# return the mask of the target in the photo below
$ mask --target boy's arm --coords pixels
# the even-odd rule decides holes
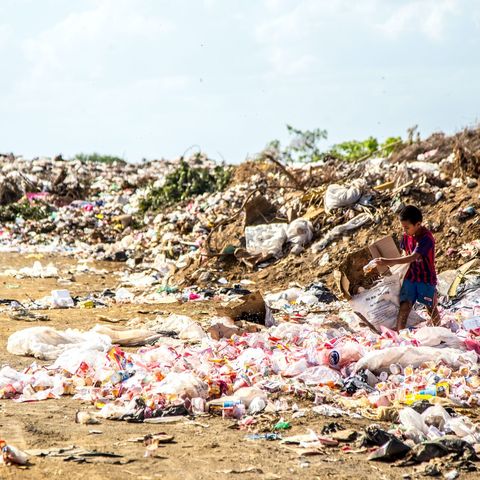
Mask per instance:
[[[394,258],[382,258],[384,257],[377,258],[377,264],[379,265],[388,266],[392,266],[402,264],[409,264],[417,260],[417,259],[422,256],[418,253],[415,252],[411,254],[406,256],[405,256]]]

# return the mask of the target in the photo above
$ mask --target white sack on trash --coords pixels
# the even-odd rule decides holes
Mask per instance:
[[[111,339],[107,336],[93,331],[83,332],[72,329],[68,329],[64,331],[58,331],[50,327],[33,327],[22,330],[16,332],[9,337],[7,344],[7,348],[8,352],[15,355],[30,356],[43,360],[55,360],[63,353],[71,349],[106,351],[111,347]]]
[[[252,255],[272,256],[279,259],[282,255],[282,248],[287,239],[286,224],[272,223],[274,224],[268,224],[253,226],[248,226],[245,228],[246,248],[247,252]]]
[[[390,276],[382,277],[379,282],[369,289],[355,295],[349,300],[349,302],[354,312],[358,312],[369,322],[379,330],[383,326],[391,329],[395,328],[400,304],[399,299],[400,292],[404,276],[407,269],[405,267],[396,269]],[[407,326],[415,326],[424,320],[412,309],[407,322]]]
[[[352,182],[350,186],[334,184],[329,185],[325,193],[324,200],[325,211],[329,213],[334,209],[343,207],[355,204],[361,197],[363,188],[365,184],[363,180],[359,179]]]
[[[457,369],[464,365],[474,366],[477,362],[477,354],[473,351],[466,352],[452,348],[437,348],[426,346],[414,347],[416,346],[403,346],[387,348],[382,350],[376,350],[368,352],[364,357],[357,362],[355,366],[355,371],[367,369],[374,373],[388,370],[391,364],[400,364],[403,368],[410,365],[414,368],[418,368],[422,363],[432,361],[436,364],[444,363],[453,368]]]

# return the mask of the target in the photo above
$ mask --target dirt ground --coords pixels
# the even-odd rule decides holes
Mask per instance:
[[[294,478],[325,479],[396,479],[408,474],[414,475],[413,467],[407,469],[366,461],[366,454],[345,454],[339,447],[328,448],[320,455],[304,457],[276,441],[246,440],[246,434],[258,431],[271,431],[268,427],[278,421],[280,417],[263,418],[250,432],[238,430],[234,421],[210,416],[198,417],[193,421],[186,419],[177,423],[158,425],[109,421],[105,420],[99,425],[81,425],[74,422],[75,411],[93,408],[67,396],[59,400],[28,403],[16,403],[10,400],[0,400],[0,437],[21,449],[41,449],[73,446],[118,454],[119,458],[92,457],[89,463],[75,463],[59,457],[32,457],[28,469],[0,466],[0,479],[102,479],[106,478],[121,479],[133,478],[146,480],[155,478],[190,480],[235,478],[244,479],[289,479]],[[28,366],[33,359],[12,356],[6,350],[6,343],[10,333],[42,323],[59,329],[70,328],[88,329],[98,322],[98,315],[129,319],[138,316],[152,319],[155,310],[182,312],[201,320],[213,310],[213,305],[200,302],[186,305],[130,305],[88,310],[74,309],[44,311],[51,319],[47,322],[29,322],[12,320],[6,314],[0,314],[0,364],[20,368]],[[54,288],[68,288],[73,296],[100,291],[118,284],[118,277],[112,274],[122,265],[103,263],[95,267],[109,269],[106,275],[74,275],[75,281],[67,286],[56,279],[19,279],[11,277],[0,277],[0,299],[37,299],[46,295]],[[321,417],[310,413],[304,417],[291,419],[290,413],[284,416],[293,425],[288,435],[308,433],[308,427],[319,433],[323,426],[335,420],[345,427],[359,430],[369,422],[347,418],[334,419]],[[156,457],[144,458],[145,448],[142,443],[131,443],[130,439],[159,431],[174,436],[174,442],[159,449]],[[30,266],[37,257],[12,254],[0,254],[0,270]],[[62,270],[76,266],[75,258],[41,257],[42,263],[52,262]],[[480,478],[480,475],[462,473],[460,478]],[[99,430],[101,434],[88,434],[92,430]]]

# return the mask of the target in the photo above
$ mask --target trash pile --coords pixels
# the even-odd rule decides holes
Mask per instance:
[[[327,277],[343,262],[351,251],[352,237],[357,248],[366,247],[373,239],[392,233],[391,226],[403,204],[413,203],[421,206],[431,231],[442,237],[438,258],[440,270],[456,266],[463,253],[462,245],[477,239],[479,196],[476,156],[479,134],[477,130],[468,130],[452,137],[436,134],[426,140],[401,144],[387,157],[374,156],[355,163],[326,158],[314,163],[284,166],[277,161],[265,160],[265,155],[234,168],[217,166],[201,153],[170,162],[162,160],[137,164],[87,162],[83,159],[65,160],[60,157],[29,160],[7,156],[0,157],[0,215],[2,222],[0,233],[0,248],[4,250],[39,251],[81,255],[85,258],[128,262],[128,267],[134,270],[156,269],[164,278],[185,285],[214,280],[223,277],[237,282],[246,276],[266,286],[274,279],[281,287],[289,286],[287,272],[298,275],[300,282],[313,280],[313,273],[302,268],[305,263],[314,266],[318,278]],[[5,210],[15,207],[13,213]]]
[[[480,448],[480,426],[468,415],[480,405],[480,270],[478,158],[480,131],[471,129],[453,137],[435,135],[426,140],[403,145],[386,158],[370,157],[357,162],[340,162],[324,157],[316,163],[284,166],[277,160],[260,159],[232,168],[232,178],[200,154],[173,162],[158,161],[139,164],[86,164],[84,160],[42,159],[29,162],[20,158],[22,173],[12,168],[12,158],[0,156],[0,215],[4,215],[0,235],[2,251],[38,251],[76,255],[79,259],[125,261],[116,288],[93,291],[84,297],[74,297],[63,287],[42,298],[23,302],[4,300],[1,309],[14,319],[45,321],[34,309],[102,308],[117,304],[180,304],[187,313],[192,302],[212,302],[217,313],[204,325],[187,315],[161,313],[149,320],[131,319],[124,327],[97,325],[87,331],[36,326],[14,332],[6,342],[9,354],[41,359],[22,371],[5,365],[0,369],[0,398],[22,403],[70,396],[92,406],[91,410],[77,413],[77,423],[94,424],[108,419],[162,424],[172,418],[218,415],[236,422],[250,440],[269,440],[313,451],[337,447],[349,453],[369,452],[369,460],[396,462],[396,466],[426,463],[430,473],[454,476],[461,470],[472,470]],[[394,234],[397,214],[405,203],[419,204],[437,240],[441,326],[429,326],[422,310],[412,310],[405,331],[393,332],[405,268],[382,268],[374,258],[400,256]],[[285,436],[294,418],[311,415],[362,418],[374,423],[356,433],[334,424],[321,433],[311,430],[306,435]],[[68,285],[64,270],[37,262],[31,267],[2,269],[2,276],[58,279]],[[25,464],[25,455],[3,442],[4,462]],[[266,430],[261,424],[270,412],[280,417]],[[76,272],[103,273],[80,262]]]
[[[480,404],[480,369],[478,365],[480,350],[480,319],[472,314],[479,306],[480,287],[465,294],[442,314],[443,327],[421,326],[396,333],[383,326],[381,334],[363,326],[345,302],[341,302],[320,283],[306,289],[294,288],[265,296],[265,311],[253,330],[242,330],[234,318],[217,317],[210,320],[215,329],[202,328],[187,316],[160,317],[141,326],[111,327],[96,326],[86,333],[74,330],[58,331],[48,327],[35,327],[15,332],[8,340],[7,350],[14,355],[28,355],[55,362],[49,365],[33,364],[22,372],[5,365],[0,371],[0,397],[22,402],[50,399],[70,395],[95,407],[94,411],[88,412],[89,418],[161,423],[166,417],[217,414],[236,420],[247,429],[254,431],[257,417],[264,412],[289,412],[289,401],[272,401],[271,395],[287,398],[310,399],[312,406],[302,410],[327,415],[336,410],[342,416],[354,413],[362,417],[395,422],[389,431],[367,429],[362,442],[370,448],[380,447],[369,455],[371,460],[401,460],[407,464],[419,463],[454,453],[463,462],[476,460],[475,452],[480,446],[480,427],[463,414]],[[124,351],[119,345],[145,345],[135,352]],[[239,295],[231,303],[246,297]],[[219,323],[230,328],[218,329]]]

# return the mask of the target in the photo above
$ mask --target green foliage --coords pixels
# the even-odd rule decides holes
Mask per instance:
[[[52,210],[50,206],[42,202],[31,203],[27,200],[23,200],[18,202],[0,206],[0,222],[10,222],[15,221],[16,218],[20,217],[26,220],[40,220],[48,217]]]
[[[401,142],[401,137],[389,137],[381,145],[375,137],[370,136],[366,140],[360,141],[353,140],[334,145],[329,152],[329,154],[339,159],[352,162],[367,158],[378,152],[380,154],[384,156],[390,155]]]
[[[232,172],[230,168],[222,166],[215,166],[213,170],[202,167],[190,167],[189,164],[182,160],[178,168],[167,176],[162,187],[150,189],[147,194],[140,202],[140,210],[144,212],[151,210],[155,211],[183,200],[208,192],[213,192],[223,190],[227,185],[231,177]]]
[[[115,156],[105,155],[101,155],[97,153],[88,154],[80,153],[74,157],[83,162],[98,163],[102,163],[111,165],[112,163],[126,164],[125,160]]]
[[[328,135],[327,131],[322,129],[306,130],[304,131],[296,129],[289,125],[287,125],[287,130],[290,135],[294,136],[287,150],[291,160],[296,160],[302,162],[314,162],[320,160],[324,154],[321,151],[319,145],[320,141],[326,140]]]
[[[261,159],[268,153],[284,163],[291,163],[297,161],[306,163],[309,162],[314,162],[322,159],[324,155],[320,148],[319,143],[327,138],[327,131],[321,129],[307,130],[303,131],[295,128],[287,124],[287,132],[293,137],[289,145],[282,149],[280,141],[276,140],[270,141],[260,155]]]
[[[382,151],[382,155],[390,156],[389,155],[394,151],[402,145],[402,141],[401,137],[397,136],[399,137],[388,137],[385,141],[381,146]]]
[[[369,137],[363,141],[355,141],[357,140],[348,141],[337,144],[332,147],[329,153],[333,156],[346,161],[355,161],[372,154],[378,149],[379,145],[377,139],[373,137]]]
[[[339,160],[353,162],[370,156],[376,153],[386,156],[390,155],[402,142],[401,137],[390,137],[386,139],[384,143],[380,144],[376,138],[371,136],[362,141],[353,140],[340,143],[335,145],[327,150],[320,149],[320,142],[327,139],[327,131],[322,129],[307,130],[303,131],[287,125],[287,131],[293,137],[289,145],[282,149],[280,142],[277,140],[270,142],[260,154],[260,158],[264,158],[267,154],[273,156],[284,163],[291,163],[295,161],[305,162],[303,163],[316,162],[328,158],[335,158]]]

